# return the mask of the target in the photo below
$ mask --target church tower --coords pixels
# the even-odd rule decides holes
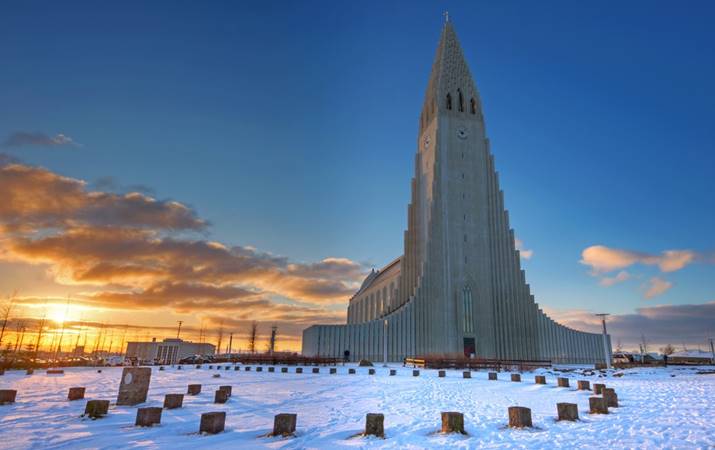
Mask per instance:
[[[430,75],[419,122],[414,176],[411,182],[411,200],[407,208],[408,218],[404,239],[404,254],[379,271],[373,271],[349,302],[347,325],[313,326],[303,332],[303,353],[340,356],[348,349],[355,358],[400,360],[405,357],[433,355],[459,355],[510,360],[548,359],[561,362],[602,362],[606,356],[600,335],[573,330],[556,323],[541,311],[530,292],[515,243],[486,132],[480,97],[452,25],[448,20],[443,28]]]

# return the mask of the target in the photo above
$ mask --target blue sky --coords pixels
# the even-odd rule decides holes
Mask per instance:
[[[715,3],[689,1],[686,8],[669,2],[544,2],[178,2],[66,3],[33,1],[5,3],[0,10],[0,141],[18,131],[68,135],[82,146],[30,146],[2,149],[26,163],[90,182],[111,176],[119,186],[148,185],[158,199],[172,198],[189,205],[212,224],[205,233],[212,240],[249,247],[306,262],[337,256],[379,267],[401,253],[420,107],[443,20],[442,11],[448,8],[482,97],[488,131],[515,233],[534,254],[524,265],[538,302],[554,308],[574,308],[622,313],[661,304],[693,304],[715,300],[715,266],[700,262],[666,274],[652,266],[632,265],[630,279],[605,289],[580,261],[582,251],[593,244],[653,254],[675,249],[713,254],[715,139]],[[664,294],[644,300],[645,285],[655,275],[674,284]]]

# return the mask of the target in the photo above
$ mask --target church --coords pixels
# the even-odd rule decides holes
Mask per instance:
[[[480,98],[452,24],[448,20],[444,25],[431,72],[420,117],[414,176],[411,181],[411,200],[407,209],[407,229],[404,233],[404,254],[377,271],[372,271],[349,301],[346,325],[314,325],[303,331],[302,350],[303,355],[342,358],[347,349],[351,360],[400,361],[406,357],[442,355],[513,360],[549,360],[555,363],[593,364],[610,360],[611,352],[610,338],[604,343],[603,335],[578,331],[557,323],[546,315],[535,301],[520,264],[520,255],[516,246],[486,131]]]

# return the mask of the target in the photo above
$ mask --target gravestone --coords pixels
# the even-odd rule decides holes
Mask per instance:
[[[282,413],[284,414],[279,414],[274,417],[274,425],[273,430],[271,434],[273,436],[290,436],[294,434],[296,429],[297,419],[297,414],[290,414]]]
[[[155,424],[159,424],[161,421],[162,408],[158,407],[146,407],[142,408],[138,408],[135,422],[135,426],[150,427]]]
[[[89,400],[86,405],[84,415],[94,419],[100,418],[108,414],[109,400]]]
[[[183,404],[183,400],[184,396],[183,394],[166,394],[164,400],[163,407],[167,409],[172,409],[181,408]]]
[[[27,369],[26,370],[26,375],[32,375],[34,373],[34,369],[30,368],[29,368]]]
[[[348,371],[349,374],[355,374],[356,372],[354,368],[349,368]]]
[[[200,384],[190,384],[189,386],[188,384],[187,394],[190,395],[197,395],[201,393],[202,385]]]
[[[577,389],[580,390],[590,390],[590,382],[587,380],[578,380],[577,383]]]
[[[508,407],[509,423],[509,428],[517,428],[532,427],[531,411],[529,408],[516,406]]]
[[[439,370],[438,373],[438,377],[443,378],[441,377],[446,377],[446,371],[442,370]]]
[[[177,370],[182,370],[182,366],[180,365],[178,365],[177,368]]]
[[[390,369],[389,375],[391,376],[395,376],[396,374],[396,369]]]
[[[318,374],[320,370],[318,369],[320,368],[316,367],[312,369],[312,373],[317,374]]]
[[[125,367],[123,371],[116,404],[119,406],[128,405],[130,406],[145,402],[147,397],[151,376],[151,368],[145,367]]]
[[[268,372],[271,373],[275,372],[275,367],[271,366],[272,367],[268,367]]]
[[[0,376],[4,375],[5,374],[5,370],[4,368],[0,368]]]
[[[442,423],[441,430],[442,433],[457,433],[466,434],[464,428],[464,418],[462,413],[458,412],[441,412],[441,419]]]
[[[214,403],[221,404],[226,403],[228,400],[229,395],[227,391],[220,389],[219,389],[215,391]]]
[[[557,407],[558,419],[560,421],[564,420],[567,421],[577,421],[579,417],[578,416],[578,408],[577,404],[571,403],[557,403]]]
[[[209,369],[213,369],[213,365],[209,365],[208,368]]]
[[[288,368],[286,367],[281,367],[281,373],[286,373],[288,372]]]
[[[599,395],[603,394],[602,393],[602,389],[606,388],[605,387],[605,384],[594,383],[593,388],[594,394]]]
[[[332,374],[337,374],[337,369],[335,368],[330,368],[330,369],[329,373]]]
[[[589,405],[591,414],[608,414],[608,407],[606,399],[599,397],[589,397]]]
[[[488,375],[488,380],[492,381],[496,381],[498,379],[497,374],[496,372],[489,372]]]
[[[203,367],[199,364],[198,364],[194,367],[197,369],[201,369]]]
[[[10,404],[15,402],[16,398],[17,391],[15,390],[0,390],[0,405]]]
[[[464,371],[463,374],[463,378],[471,378],[471,372],[469,371]]]
[[[298,366],[295,370],[295,373],[299,374],[303,373],[303,368],[299,367]]]
[[[257,367],[256,368],[256,372],[262,372],[263,368],[264,367],[259,366]]]
[[[234,371],[240,371],[240,366],[236,365],[234,368]]]
[[[371,435],[379,437],[384,438],[384,415],[377,413],[368,413],[366,416],[366,422],[364,435]]]
[[[251,371],[251,366],[247,366],[243,369],[246,371]]]
[[[374,375],[376,373],[374,368],[370,368],[368,371],[369,376],[370,375]]]
[[[420,373],[419,370],[413,370],[412,372],[412,376],[414,377],[418,377]]]
[[[546,384],[546,380],[545,376],[541,375],[536,375],[535,378],[535,384],[540,384],[544,385]]]
[[[46,374],[51,375],[55,375],[64,374],[64,371],[61,369],[47,369]]]
[[[102,373],[102,369],[98,369],[97,372],[98,373]]]
[[[217,373],[218,374],[213,374],[212,378],[220,378],[221,376],[221,375]]]
[[[564,377],[558,377],[557,379],[558,387],[563,387],[568,388],[569,386],[569,379]]]
[[[226,414],[225,412],[210,412],[201,414],[200,427],[199,433],[203,433],[214,434],[224,431]]]
[[[85,391],[85,387],[70,387],[68,393],[68,400],[71,401],[82,399],[84,399]]]
[[[225,370],[230,370],[230,366],[225,366]],[[262,368],[260,368],[260,367],[256,370],[259,371],[261,370],[257,370]]]
[[[521,374],[516,373],[512,373],[511,376],[511,381],[514,382],[521,382]]]
[[[165,370],[163,366],[160,366],[158,370],[160,371],[164,371]]]
[[[228,385],[224,385],[219,387],[220,390],[225,390],[230,398],[232,395],[232,386]]]
[[[606,401],[608,407],[618,407],[618,397],[613,388],[603,388],[602,391],[603,397]]]

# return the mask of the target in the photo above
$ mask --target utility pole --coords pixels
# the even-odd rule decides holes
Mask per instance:
[[[178,322],[177,339],[179,339],[181,328],[183,321],[179,320]]]
[[[233,332],[230,332],[229,337],[228,351],[226,352],[230,355],[232,352],[232,348]]]
[[[276,339],[277,331],[277,325],[276,327],[275,325],[271,327],[270,346],[270,353],[272,356],[275,350]]]
[[[712,355],[712,363],[715,364],[715,346],[714,342],[715,338],[711,338],[713,337],[709,338],[710,347]]]
[[[603,334],[604,358],[605,358],[606,366],[609,370],[611,367],[611,363],[609,355],[608,343],[608,339],[606,325],[606,317],[610,314],[604,313],[600,313],[595,315],[601,317],[602,322]]]

